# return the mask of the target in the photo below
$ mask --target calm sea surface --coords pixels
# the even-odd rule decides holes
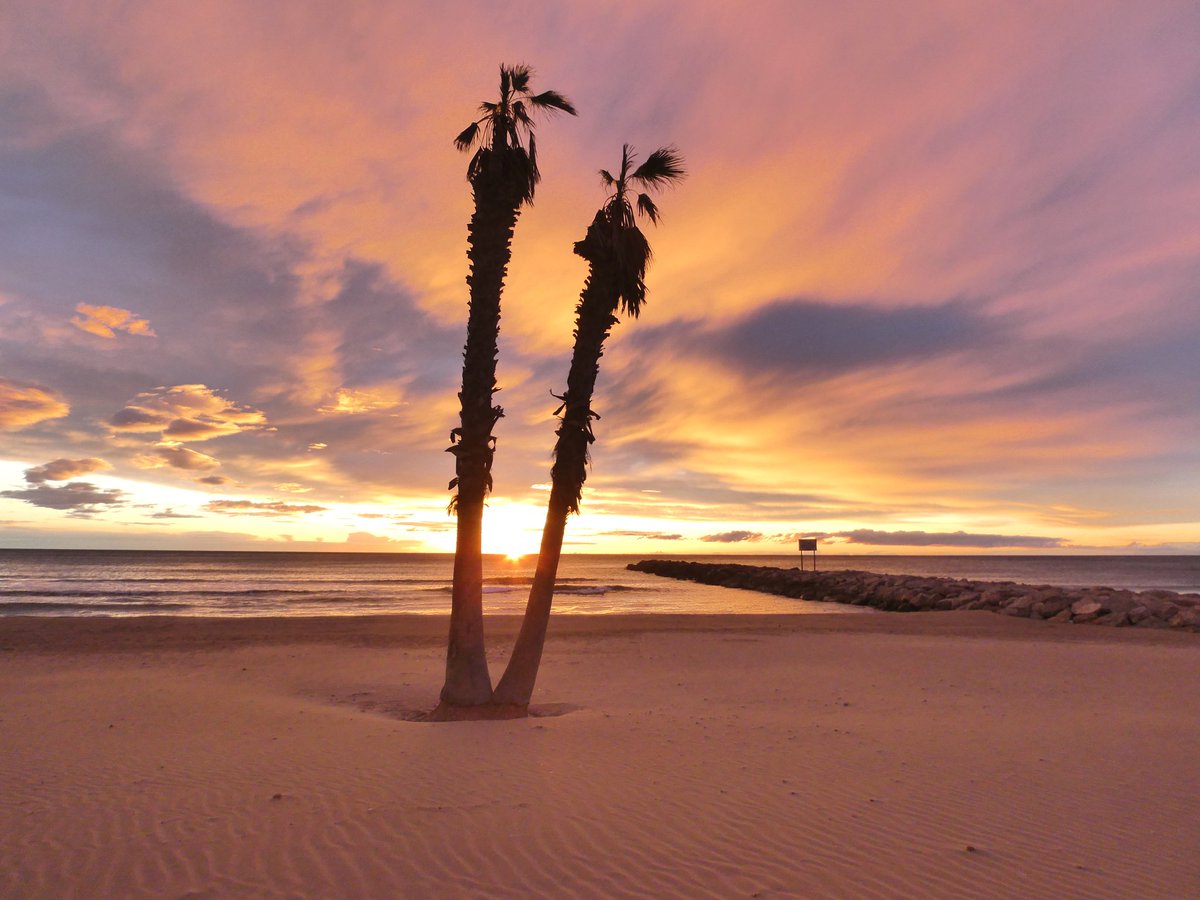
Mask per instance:
[[[382,554],[26,550],[0,550],[0,615],[155,615],[244,616],[409,613],[441,614],[449,611],[452,556],[432,554]],[[878,572],[1072,586],[1103,585],[1134,590],[1157,589],[1200,593],[1200,556],[1102,556],[1070,557],[1028,556],[826,556],[819,561],[821,569],[857,569]],[[764,594],[706,586],[627,571],[625,567],[640,556],[576,555],[563,557],[555,599],[555,611],[582,613],[718,613],[841,612],[860,608],[793,600]],[[488,613],[522,612],[535,561],[531,556],[516,562],[500,557],[485,558],[485,608]],[[696,556],[696,560],[790,567],[798,564],[798,556]]]

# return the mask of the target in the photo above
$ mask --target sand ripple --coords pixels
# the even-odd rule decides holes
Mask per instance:
[[[558,715],[515,722],[434,724],[403,721],[396,712],[431,706],[442,661],[436,648],[300,645],[113,654],[7,653],[0,660],[3,751],[0,755],[0,895],[7,897],[289,897],[474,896],[1175,897],[1200,894],[1194,826],[1200,819],[1200,775],[1193,758],[1200,732],[1197,699],[1160,686],[1197,683],[1200,653],[1179,643],[1065,642],[999,638],[835,631],[782,633],[607,633],[551,641],[539,700]]]

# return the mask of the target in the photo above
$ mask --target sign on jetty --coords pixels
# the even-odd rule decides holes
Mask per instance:
[[[849,570],[817,572],[735,564],[715,564],[668,560],[645,560],[629,565],[627,569],[706,584],[764,592],[811,601],[842,603],[900,612],[944,610],[987,610],[1006,615],[1064,622],[1148,628],[1180,628],[1200,632],[1200,595],[1158,590],[1135,592],[1104,587],[1075,588],[904,575],[889,575]]]

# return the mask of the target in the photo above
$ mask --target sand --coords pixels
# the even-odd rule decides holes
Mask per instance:
[[[1200,895],[1200,635],[1056,625],[982,613],[950,613],[747,617],[561,617],[554,621],[531,720],[430,725],[402,718],[434,704],[440,683],[443,620],[421,617],[265,620],[125,619],[0,619],[0,897],[416,897],[437,896],[1180,897]],[[488,623],[497,649],[515,629],[507,618]]]

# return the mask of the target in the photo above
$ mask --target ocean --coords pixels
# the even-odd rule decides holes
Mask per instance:
[[[412,613],[443,614],[449,611],[452,556],[439,554],[124,551],[0,549],[0,615],[118,616],[141,615],[249,616]],[[825,556],[817,561],[821,570],[856,569],[878,572],[1082,587],[1101,585],[1132,590],[1162,589],[1200,594],[1200,556]],[[557,612],[599,614],[624,613],[826,613],[861,609],[691,583],[628,571],[625,565],[645,557],[634,555],[564,555],[554,603]],[[489,613],[522,613],[536,560],[530,556],[517,561],[491,556],[485,558],[485,610]],[[799,565],[798,554],[775,556],[689,556],[698,561],[789,567]]]

